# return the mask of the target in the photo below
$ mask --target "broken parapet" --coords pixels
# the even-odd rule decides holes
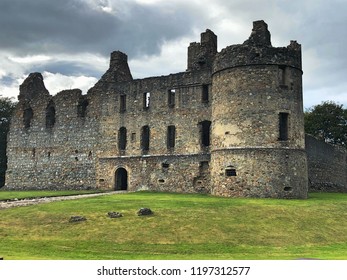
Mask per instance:
[[[114,83],[131,81],[133,80],[128,64],[127,59],[127,55],[119,51],[115,51],[111,53],[110,64],[109,68],[103,76],[102,75],[101,81]]]
[[[255,21],[253,24],[253,28],[250,37],[243,44],[237,45],[232,45],[225,48],[219,53],[216,56],[213,68],[213,73],[229,68],[250,65],[269,65],[273,64],[290,66],[298,69],[302,69],[301,54],[301,45],[295,41],[291,41],[289,46],[285,47],[272,47],[271,42],[271,36],[268,30],[267,25],[264,21]]]
[[[217,52],[217,37],[211,30],[207,29],[205,32],[201,33],[201,42],[199,43],[195,42],[191,43],[188,49],[188,71],[204,69],[211,68],[215,56]]]

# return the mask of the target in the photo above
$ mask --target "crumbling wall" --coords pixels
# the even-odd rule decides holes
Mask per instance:
[[[19,102],[16,108],[8,137],[7,153],[9,160],[6,175],[6,188],[11,189],[78,189],[95,188],[95,165],[96,159],[94,150],[98,143],[99,123],[97,119],[97,108],[98,103],[95,99],[83,96],[80,90],[65,90],[52,97],[45,89],[42,76],[38,73],[32,73],[25,81],[20,89]]]
[[[306,148],[308,159],[308,166],[309,188],[310,191],[337,192],[347,192],[347,152],[342,148],[328,144],[315,138],[310,135],[306,135]]]

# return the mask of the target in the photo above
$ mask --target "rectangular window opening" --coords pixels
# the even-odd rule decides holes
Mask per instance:
[[[170,108],[174,108],[175,106],[175,89],[171,89],[169,90],[168,91],[168,105]]]
[[[144,153],[145,152],[149,150],[150,138],[150,130],[149,126],[144,126],[142,127],[141,136],[141,149]]]
[[[200,142],[202,147],[209,147],[210,145],[210,131],[211,121],[208,121],[206,120],[199,123],[200,127]]]
[[[150,106],[150,99],[151,93],[149,92],[145,92],[143,95],[143,108],[144,110],[148,110]]]
[[[136,141],[136,133],[131,133],[131,141],[134,142]]]
[[[126,148],[127,131],[125,127],[122,127],[119,129],[118,138],[119,136],[118,140],[119,150],[125,150]]]
[[[279,66],[279,73],[280,87],[284,88],[288,88],[289,84],[289,79],[288,75],[289,75],[288,67],[284,65],[280,65],[282,66]]]
[[[278,140],[281,141],[287,141],[288,139],[288,135],[289,117],[289,113],[285,113],[281,112],[280,114],[279,112],[279,136]]]
[[[176,131],[175,126],[168,126],[167,131],[167,148],[169,149],[173,149],[175,147],[175,143]]]
[[[203,84],[202,91],[202,99],[201,97],[202,103],[208,103],[209,101],[209,87],[206,83],[204,86]]]
[[[233,176],[237,176],[236,171],[236,169],[232,167],[229,167],[225,169],[225,176],[229,177]]]
[[[120,95],[120,113],[124,113],[126,110],[126,95]]]

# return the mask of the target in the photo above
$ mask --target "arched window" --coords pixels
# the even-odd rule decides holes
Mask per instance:
[[[55,115],[55,106],[53,101],[51,100],[46,108],[46,128],[52,128],[54,125],[56,120]]]

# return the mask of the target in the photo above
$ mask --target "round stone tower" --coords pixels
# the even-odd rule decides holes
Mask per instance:
[[[217,195],[251,197],[298,198],[307,198],[307,165],[305,147],[302,87],[301,46],[293,40],[288,47],[275,48],[271,46],[270,34],[264,21],[257,21],[253,23],[253,28],[250,38],[241,45],[233,45],[226,48],[217,54],[213,65],[212,86],[211,174],[212,182],[212,193]]]

